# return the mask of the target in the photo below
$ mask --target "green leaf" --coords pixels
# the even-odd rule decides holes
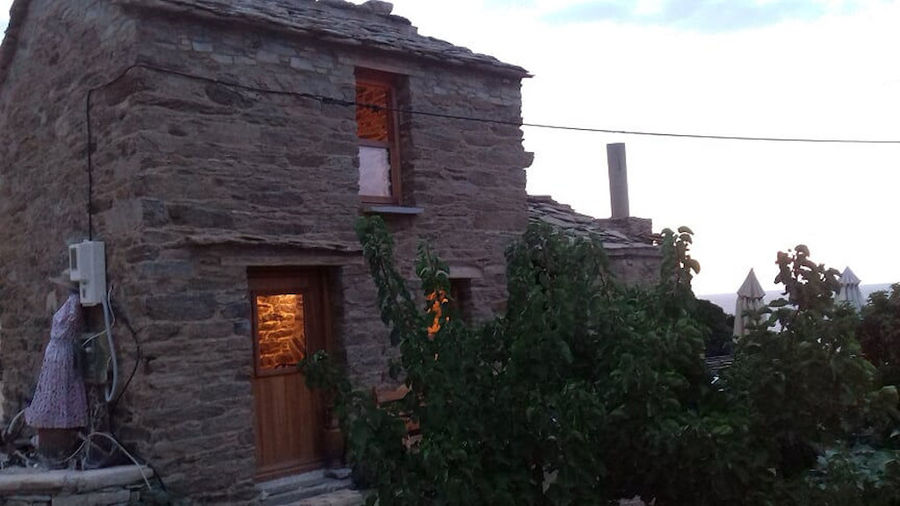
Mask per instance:
[[[566,364],[570,364],[574,362],[574,358],[572,354],[571,350],[568,344],[564,341],[560,340],[559,345],[561,355]]]

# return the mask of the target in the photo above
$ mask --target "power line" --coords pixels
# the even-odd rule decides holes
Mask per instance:
[[[573,127],[545,124],[521,123],[521,126],[539,128],[589,132],[646,136],[698,139],[748,141],[773,142],[802,143],[862,144],[900,144],[900,140],[862,139],[816,138],[784,137],[766,137],[715,135],[701,134],[642,131],[619,130]]]
[[[308,93],[260,88],[160,67],[148,64],[138,63],[127,68],[114,82],[120,79],[131,70],[138,67],[153,71],[175,75],[190,79],[211,83],[248,91],[286,96],[293,96],[316,100],[329,105],[368,107],[377,110],[385,110],[416,115],[466,121],[522,127],[584,132],[646,136],[716,140],[756,141],[767,142],[867,144],[900,144],[900,140],[880,139],[809,138],[801,137],[747,136],[646,131],[597,128],[515,121],[416,110],[402,107],[389,107]]]
[[[349,107],[362,107],[430,117],[520,127],[582,132],[691,139],[797,143],[862,144],[900,144],[900,140],[820,138],[749,136],[737,136],[628,130],[607,129],[536,123],[459,115],[382,106],[310,93],[262,88],[189,73],[145,63],[135,63],[125,68],[113,79],[101,85],[91,88],[87,92],[85,108],[87,147],[88,197],[87,206],[89,239],[93,239],[93,159],[92,94],[120,81],[136,68],[142,68],[150,71],[182,77],[188,79],[253,92],[281,96],[289,96],[314,100],[324,104]]]

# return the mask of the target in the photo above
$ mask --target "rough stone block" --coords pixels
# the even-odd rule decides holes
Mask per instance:
[[[146,303],[147,315],[154,320],[185,321],[199,321],[209,319],[215,313],[216,303],[212,294],[173,294],[150,297]]]
[[[45,495],[17,495],[15,496],[7,497],[5,502],[1,504],[9,505],[45,506],[49,504],[53,497]]]
[[[213,46],[211,43],[199,41],[192,41],[192,47],[194,51],[201,52],[213,52]]]
[[[52,506],[106,506],[128,501],[131,496],[131,492],[124,489],[114,491],[97,492],[74,495],[64,495],[54,497],[51,502]]]
[[[216,63],[225,64],[229,65],[234,63],[234,57],[230,55],[224,55],[215,53],[210,56]]]

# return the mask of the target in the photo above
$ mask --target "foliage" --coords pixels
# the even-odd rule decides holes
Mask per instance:
[[[829,449],[818,457],[816,466],[809,474],[806,480],[804,503],[826,506],[900,506],[900,497],[896,494],[900,487],[900,453],[890,450],[878,450],[865,446],[856,446],[851,448],[843,448]]]
[[[455,314],[451,299],[433,294],[450,294],[447,266],[423,245],[415,269],[421,281],[421,298],[413,298],[394,266],[391,237],[378,217],[361,220],[358,230],[378,292],[378,306],[400,354],[391,371],[411,389],[401,403],[376,407],[370,393],[354,391],[341,369],[322,353],[312,354],[301,365],[311,386],[329,389],[347,438],[350,459],[380,505],[434,504],[599,505],[638,495],[658,505],[822,504],[824,494],[865,498],[874,493],[897,497],[896,466],[889,448],[896,423],[897,391],[889,389],[874,390],[873,367],[864,360],[853,336],[856,321],[847,308],[835,308],[832,299],[834,272],[810,261],[805,246],[777,257],[787,298],[737,346],[735,367],[713,385],[702,358],[711,326],[697,317],[707,310],[691,294],[690,283],[700,266],[690,255],[692,232],[685,228],[662,233],[663,265],[659,285],[651,289],[619,286],[607,271],[603,249],[597,240],[573,238],[546,226],[533,225],[508,252],[508,302],[506,314],[476,326],[465,326]],[[404,448],[402,414],[420,423],[422,439],[414,449]]]
[[[707,300],[697,299],[691,314],[707,331],[705,339],[707,356],[718,356],[731,354],[733,350],[733,318],[726,314],[721,307]]]
[[[662,237],[660,244],[663,259],[660,274],[660,282],[656,290],[662,295],[663,308],[669,310],[690,309],[690,305],[695,299],[691,290],[691,282],[694,275],[700,272],[700,263],[691,257],[690,248],[693,242],[693,232],[687,227],[683,226],[678,228],[678,234],[667,228],[660,233]]]
[[[838,285],[836,271],[810,261],[808,248],[800,244],[793,253],[778,253],[779,276],[775,280],[784,284],[786,297],[772,302],[768,319],[739,341],[736,364],[726,377],[736,401],[749,407],[751,432],[764,436],[757,443],[766,447],[770,461],[779,476],[793,477],[812,466],[822,445],[833,443],[848,433],[848,425],[864,418],[865,397],[872,390],[874,369],[862,356],[860,347],[854,337],[856,317],[850,308],[834,305],[832,296]]]
[[[868,305],[863,308],[858,334],[865,356],[878,367],[881,374],[883,383],[896,385],[900,384],[900,284],[894,284],[889,292],[876,292],[870,295]]]

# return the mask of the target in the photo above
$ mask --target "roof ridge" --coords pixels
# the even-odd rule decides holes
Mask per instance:
[[[393,14],[393,4],[379,0],[369,0],[361,5],[341,0],[112,0],[118,4],[135,9],[173,11],[182,14],[188,13],[210,18],[242,21],[253,24],[266,25],[313,36],[319,35],[333,43],[367,47],[377,50],[407,54],[444,63],[475,67],[488,71],[514,75],[519,78],[529,77],[528,71],[519,66],[504,62],[492,56],[474,52],[470,49],[433,37],[419,34],[417,28],[406,18]]]
[[[527,199],[529,216],[530,220],[546,223],[577,235],[599,235],[605,247],[614,249],[625,248],[654,248],[650,220],[638,218],[616,219],[595,217],[575,211],[570,205],[559,202],[548,195],[528,195]],[[646,227],[647,231],[640,231],[641,227]]]

